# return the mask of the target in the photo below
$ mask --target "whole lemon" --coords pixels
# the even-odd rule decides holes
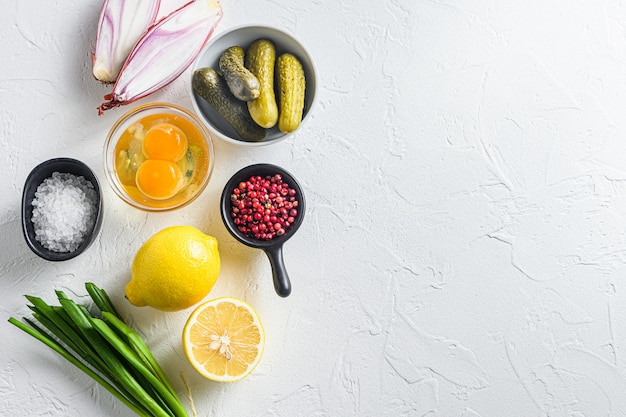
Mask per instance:
[[[220,259],[217,240],[192,226],[171,226],[160,231],[151,237],[140,247],[133,260],[130,280],[126,286],[126,297],[134,306],[148,306],[165,311],[178,311],[189,307],[199,302],[210,292],[218,277],[220,270]]]

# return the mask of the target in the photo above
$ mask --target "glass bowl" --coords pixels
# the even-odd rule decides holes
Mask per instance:
[[[159,102],[139,106],[125,113],[111,128],[107,136],[104,151],[104,169],[108,183],[118,197],[128,204],[138,209],[155,212],[172,210],[186,206],[196,199],[206,187],[210,179],[214,165],[214,149],[211,134],[200,120],[191,112],[177,105]],[[157,125],[171,128],[171,124],[183,131],[187,141],[187,149],[183,156],[165,163],[169,156],[155,155],[147,155],[143,143],[147,132]],[[138,169],[148,160],[153,160],[142,168],[143,172],[137,176]],[[174,188],[168,188],[172,181],[177,181]],[[160,192],[165,189],[169,190],[158,196],[154,191]],[[169,171],[164,175],[163,166],[168,167]],[[145,191],[149,182],[152,192]],[[158,141],[165,140],[162,136],[157,136]],[[170,169],[172,164],[177,165],[177,169]],[[144,185],[142,191],[137,180]]]
[[[277,58],[283,53],[290,53],[297,57],[303,67],[306,82],[304,108],[300,126],[295,131],[288,133],[283,133],[275,126],[267,130],[265,138],[261,141],[253,142],[243,140],[229,123],[205,100],[201,97],[191,87],[191,96],[193,108],[196,113],[216,136],[228,142],[244,146],[260,146],[278,143],[297,133],[311,116],[316,102],[317,78],[314,63],[309,52],[304,45],[292,35],[278,28],[264,25],[244,25],[234,27],[211,38],[200,53],[192,65],[192,78],[194,70],[209,67],[219,72],[218,60],[221,55],[227,48],[237,45],[246,50],[254,40],[263,38],[271,41],[275,44]]]

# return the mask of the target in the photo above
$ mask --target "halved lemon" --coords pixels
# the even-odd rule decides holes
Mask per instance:
[[[232,297],[224,297],[205,302],[198,306],[190,315],[183,330],[183,345],[187,358],[192,366],[203,376],[214,381],[227,382],[234,382],[242,379],[251,373],[258,364],[263,354],[265,339],[263,327],[258,315],[248,303]]]

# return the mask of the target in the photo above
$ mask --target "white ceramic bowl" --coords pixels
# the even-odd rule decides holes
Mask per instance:
[[[299,128],[294,132],[286,134],[278,130],[276,126],[268,130],[265,138],[258,142],[247,142],[241,139],[234,129],[212,106],[193,91],[191,91],[193,107],[196,113],[215,135],[228,142],[248,146],[259,146],[277,143],[299,131],[311,114],[316,102],[316,73],[312,58],[302,43],[286,32],[278,28],[260,25],[247,25],[235,27],[217,35],[209,40],[192,65],[192,74],[196,69],[210,67],[219,72],[218,60],[221,54],[228,48],[235,45],[247,50],[251,43],[258,39],[264,38],[273,42],[276,48],[276,57],[285,52],[291,53],[299,59],[303,66],[306,81],[305,102],[302,121]]]

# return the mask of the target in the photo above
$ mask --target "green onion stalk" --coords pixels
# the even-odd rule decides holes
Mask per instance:
[[[33,313],[33,319],[25,318],[21,321],[13,317],[9,318],[9,322],[49,347],[89,376],[138,415],[148,417],[189,417],[175,390],[142,338],[124,322],[106,292],[89,281],[85,286],[93,302],[100,311],[100,316],[94,315],[84,306],[76,303],[60,291],[55,291],[60,305],[52,306],[40,298],[27,295],[26,299],[31,303],[28,307]]]

